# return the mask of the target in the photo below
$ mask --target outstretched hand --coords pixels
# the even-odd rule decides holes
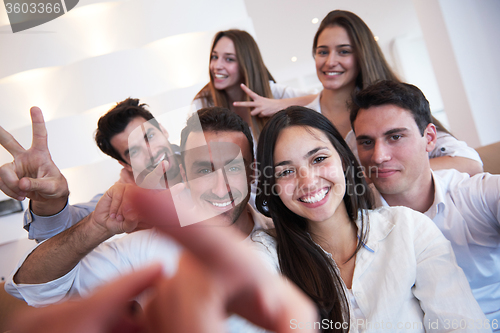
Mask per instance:
[[[281,100],[268,98],[261,96],[254,92],[242,83],[240,86],[245,93],[253,100],[251,101],[244,101],[234,102],[232,106],[239,107],[249,107],[254,109],[250,112],[252,116],[266,117],[270,117],[283,108],[282,105]]]
[[[42,215],[52,215],[58,213],[66,204],[69,193],[67,182],[65,178],[52,160],[48,149],[47,138],[47,133],[42,113],[38,107],[31,107],[31,113],[33,137],[31,147],[27,150],[22,147],[11,134],[0,126],[0,144],[13,156],[14,160],[0,167],[0,189],[7,195],[17,200],[23,200],[27,197],[32,200],[32,209],[35,214]]]
[[[70,301],[42,308],[30,308],[15,315],[8,327],[12,328],[12,332],[21,333],[29,333],[33,332],[44,333],[112,333],[116,332],[127,333],[152,332],[147,330],[147,325],[143,316],[130,312],[130,299],[138,295],[146,289],[153,286],[160,281],[162,274],[160,265],[156,264],[129,274],[96,290],[90,298],[84,300]]]
[[[293,332],[289,322],[294,319],[300,322],[313,322],[318,320],[315,305],[294,284],[267,271],[256,257],[252,257],[250,248],[243,243],[243,237],[232,227],[200,227],[196,224],[181,228],[172,199],[175,194],[168,190],[162,191],[148,190],[137,187],[131,187],[124,193],[128,208],[124,209],[125,216],[133,212],[134,216],[176,239],[190,251],[183,255],[177,274],[173,279],[164,282],[155,298],[146,311],[150,323],[154,323],[155,330],[161,327],[179,328],[171,330],[175,332],[187,327],[191,329],[183,331],[210,332],[219,332],[227,313],[235,313],[266,329],[278,332]]]

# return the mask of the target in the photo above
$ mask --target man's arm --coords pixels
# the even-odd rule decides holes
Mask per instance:
[[[101,243],[115,234],[134,230],[137,224],[133,221],[125,221],[120,209],[123,193],[128,185],[120,184],[114,184],[99,201],[95,211],[86,217],[76,225],[49,239],[36,248],[26,259],[15,275],[13,280],[17,284],[36,284],[45,283],[60,278],[69,272],[91,251]]]
[[[432,170],[455,169],[461,172],[466,173],[472,176],[479,173],[483,172],[483,168],[481,163],[475,160],[466,157],[462,157],[456,156],[457,157],[447,156],[442,156],[429,159]]]
[[[93,211],[103,194],[98,194],[92,198],[89,202],[72,205],[68,203],[66,205],[61,211],[54,215],[46,216],[39,216],[32,211],[31,207],[25,211],[24,218],[24,227],[28,233],[29,239],[34,239],[38,242],[45,240],[71,227],[80,221]],[[122,168],[120,175],[120,179],[115,183],[124,184],[135,184],[135,183],[132,173]]]
[[[99,200],[103,194],[98,194],[92,198],[89,202],[72,205],[68,203],[61,211],[54,215],[48,216],[37,216],[29,207],[24,214],[24,228],[28,233],[28,239],[35,239],[38,243],[52,237],[76,224],[92,212],[95,208]]]

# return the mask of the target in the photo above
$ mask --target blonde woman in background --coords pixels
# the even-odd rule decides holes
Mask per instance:
[[[251,127],[255,138],[259,136],[261,130],[269,117],[255,117],[254,114],[265,113],[274,113],[290,105],[306,105],[314,99],[315,95],[308,95],[297,90],[276,84],[274,79],[266,67],[256,42],[248,32],[234,29],[219,32],[215,35],[211,50],[209,67],[210,81],[196,96],[194,100],[194,105],[196,109],[213,106],[218,106],[227,108],[241,116]]]

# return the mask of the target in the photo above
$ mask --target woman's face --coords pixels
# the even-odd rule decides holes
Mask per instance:
[[[341,160],[336,150],[323,132],[314,128],[299,126],[292,126],[283,130],[278,137],[274,153],[275,172],[277,190],[280,198],[286,207],[296,214],[305,218],[309,221],[319,222],[328,220],[334,216],[338,207],[342,204],[345,191],[345,180]]]
[[[322,84],[325,89],[336,90],[346,88],[353,90],[355,86],[356,77],[358,76],[359,70],[351,41],[345,29],[339,26],[331,26],[324,29],[319,36],[315,53],[315,59],[317,75]]]
[[[233,41],[227,37],[222,37],[216,44],[212,52],[210,63],[210,71],[214,86],[218,90],[224,90],[235,86],[239,86],[241,82],[241,77],[235,49]]]

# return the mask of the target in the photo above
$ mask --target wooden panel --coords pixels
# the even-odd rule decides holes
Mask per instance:
[[[493,174],[500,174],[500,142],[499,142],[484,146],[476,149],[480,156],[483,162],[484,166],[484,171]]]

